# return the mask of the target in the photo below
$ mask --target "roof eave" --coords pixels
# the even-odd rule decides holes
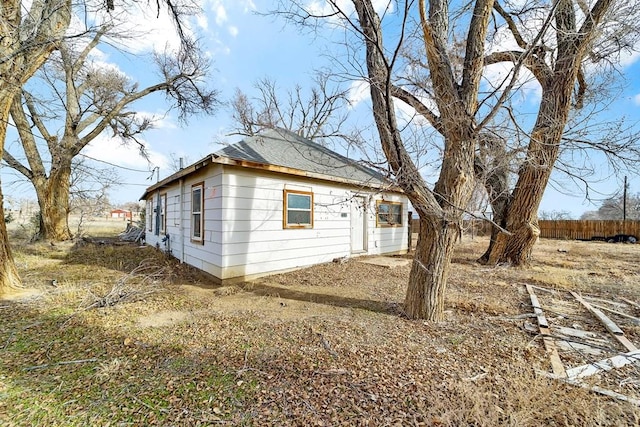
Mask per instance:
[[[139,200],[145,200],[149,194],[162,188],[175,181],[193,173],[213,163],[222,165],[243,167],[258,170],[274,172],[290,175],[304,177],[345,184],[353,186],[400,193],[404,193],[401,188],[390,183],[376,182],[366,182],[339,177],[287,167],[232,158],[211,154],[195,163],[177,172],[149,187],[146,190]]]
[[[382,183],[366,182],[319,173],[281,166],[238,159],[234,159],[226,157],[219,157],[213,162],[226,165],[242,167],[273,172],[328,181],[335,182],[362,187],[402,193],[401,188],[390,183]]]
[[[193,173],[205,167],[209,164],[215,162],[215,156],[211,154],[198,161],[182,169],[147,188],[139,200],[145,200],[149,194],[162,188],[175,181]]]

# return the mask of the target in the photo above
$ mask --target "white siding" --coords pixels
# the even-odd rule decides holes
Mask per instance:
[[[369,248],[368,253],[372,255],[390,253],[406,252],[408,247],[408,202],[407,198],[399,194],[387,193],[375,195],[369,206],[369,222],[370,220]],[[382,200],[384,195],[384,201],[397,202],[402,202],[402,226],[392,227],[377,227],[375,211],[376,207],[376,200]]]
[[[330,261],[337,257],[351,256],[351,203],[355,203],[354,195],[365,196],[368,201],[366,216],[367,252],[362,255],[406,252],[408,242],[406,218],[408,204],[405,196],[393,193],[377,193],[364,191],[343,185],[238,167],[211,165],[202,172],[185,177],[182,182],[175,181],[170,187],[159,192],[167,195],[167,232],[170,241],[162,242],[163,237],[147,231],[147,243],[168,251],[181,260],[207,272],[222,280],[248,278]],[[314,204],[312,228],[285,229],[283,225],[284,189],[312,192]],[[204,244],[190,240],[191,185],[204,181]],[[398,227],[376,227],[376,200],[403,202],[403,225]],[[154,204],[157,195],[153,194]]]
[[[291,269],[330,261],[335,258],[351,255],[350,220],[352,199],[355,194],[368,196],[370,201],[367,211],[368,254],[393,253],[406,251],[408,241],[405,223],[402,227],[376,228],[375,213],[375,201],[383,195],[358,191],[343,185],[254,171],[249,169],[226,168],[223,183],[225,198],[222,212],[224,236],[223,279],[246,276],[251,277],[271,272]],[[313,192],[314,210],[313,229],[283,229],[283,195],[285,189]],[[398,195],[384,194],[386,200],[403,202],[403,214],[407,207],[406,198]]]
[[[159,190],[158,194],[167,194],[167,229],[166,233],[170,239],[164,239],[166,235],[155,235],[155,227],[151,232],[147,231],[146,243],[158,247],[162,250],[168,251],[177,258],[187,263],[212,274],[217,277],[221,276],[222,254],[222,224],[221,220],[222,202],[222,168],[219,164],[206,169],[208,175],[194,174],[187,177],[180,182],[176,181],[169,188]],[[204,181],[204,224],[203,243],[191,241],[191,227],[190,223],[191,211],[191,186]],[[153,203],[155,203],[157,195],[153,194]]]

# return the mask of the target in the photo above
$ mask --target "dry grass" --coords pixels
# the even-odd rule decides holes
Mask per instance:
[[[532,311],[522,284],[528,283],[555,289],[572,289],[606,298],[624,297],[640,302],[640,278],[637,266],[640,245],[546,241],[537,244],[534,263],[529,269],[487,268],[474,263],[487,241],[463,241],[455,255],[447,297],[447,320],[439,324],[404,319],[401,307],[410,266],[389,269],[357,262],[331,263],[234,286],[213,286],[205,276],[151,249],[128,245],[15,245],[17,261],[26,284],[44,291],[36,300],[0,304],[2,365],[0,369],[0,425],[80,426],[91,425],[414,425],[443,426],[638,425],[640,414],[639,408],[535,375],[535,369],[549,371],[549,363],[539,340],[524,331],[518,315]],[[123,288],[141,298],[117,300],[88,309],[87,298],[119,295]],[[629,338],[640,344],[637,328],[630,328]],[[624,375],[638,379],[638,373],[633,366]],[[142,264],[149,274],[131,273]]]

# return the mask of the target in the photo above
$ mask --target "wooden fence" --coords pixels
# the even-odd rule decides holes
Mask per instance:
[[[465,219],[463,222],[463,234],[468,235],[474,236],[478,236],[489,235],[491,232],[491,224],[486,221],[478,219],[470,219],[472,220]],[[419,233],[419,220],[415,218],[411,218],[411,233]]]
[[[595,238],[605,238],[621,234],[632,235],[640,239],[640,221],[604,220],[539,220],[539,226],[541,231],[540,238],[576,240],[589,240]],[[465,220],[463,223],[463,230],[464,234],[474,236],[489,235],[491,231],[491,227],[490,223],[480,220]],[[417,219],[412,219],[410,233],[419,233],[419,223]]]
[[[595,238],[605,238],[621,234],[632,235],[640,238],[640,221],[592,220],[540,220],[539,225],[541,232],[540,237],[544,238],[578,240],[589,240]]]

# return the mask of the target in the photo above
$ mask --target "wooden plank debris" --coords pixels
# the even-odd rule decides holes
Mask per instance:
[[[640,364],[640,350],[628,340],[621,328],[605,315],[602,310],[616,313],[612,310],[587,301],[575,292],[569,292],[577,301],[602,323],[611,335],[561,326],[550,326],[544,311],[553,312],[554,308],[558,311],[569,311],[569,302],[554,299],[555,304],[543,311],[542,307],[533,289],[538,287],[526,285],[531,301],[535,315],[538,320],[538,329],[550,358],[553,373],[545,372],[539,372],[543,375],[613,398],[628,402],[640,408],[640,400],[621,393],[594,385],[585,383],[582,379],[604,371],[608,371],[631,364]],[[558,353],[558,349],[576,350],[580,353],[587,354],[597,354],[601,350],[615,355],[599,361],[571,368],[565,368]],[[624,346],[627,352],[615,354],[618,350],[611,348],[612,341],[603,338],[607,336],[611,336]],[[640,309],[640,305],[627,301],[626,302]],[[627,318],[639,319],[626,314]],[[590,321],[585,317],[586,323]],[[576,316],[571,316],[574,321]]]
[[[599,361],[572,368],[566,370],[567,377],[575,379],[578,378],[584,378],[603,371],[608,371],[613,369],[622,367],[629,364],[640,362],[640,350],[636,350],[627,353],[621,354]]]
[[[568,336],[563,334],[556,334],[549,335],[549,337],[555,339],[557,343],[564,341],[568,343],[574,343],[590,347],[590,348],[608,352],[611,353],[617,353],[620,351],[611,346],[611,342],[606,340],[602,340],[593,338],[588,339]],[[573,350],[577,350],[578,346],[571,349]]]
[[[640,407],[640,400],[636,399],[614,391],[597,386],[587,384],[582,381],[578,379],[561,377],[547,372],[541,371],[535,371],[539,374],[546,377],[562,381],[568,384],[584,388],[599,394],[616,399],[627,402],[633,405]]]
[[[556,292],[555,290],[542,287],[534,285],[526,285],[534,289],[553,294],[557,293]]]
[[[602,355],[603,351],[602,349],[586,344],[569,340],[564,340],[558,337],[555,342],[557,346],[560,350],[567,351],[574,351],[583,354],[591,355],[595,356]]]
[[[571,291],[571,293],[577,301],[581,303],[584,307],[597,317],[604,325],[611,334],[615,335],[624,335],[623,331],[610,319],[603,313],[599,310],[594,307],[575,292]]]
[[[532,293],[530,293],[530,299],[534,310],[534,314],[536,315],[539,326],[543,327],[548,328],[549,326],[543,311],[539,302],[536,295]]]
[[[640,304],[637,303],[626,298],[622,297],[620,297],[620,299],[633,306],[637,309],[640,309]]]
[[[626,306],[626,304],[601,298],[592,297],[583,295],[582,297],[586,300],[591,302],[592,303],[603,303],[611,305],[619,308],[620,309],[624,309]]]
[[[566,327],[558,326],[560,327],[552,327],[552,329],[563,335],[586,339],[596,339],[598,335],[594,332],[578,329]],[[598,341],[605,342],[604,340],[600,340]]]
[[[624,318],[628,319],[635,325],[640,325],[640,318],[635,317],[619,311],[615,310],[593,303],[591,304],[596,308],[612,313]]]
[[[575,292],[571,291],[570,293],[574,296],[574,298],[578,301],[601,321],[607,329],[627,350],[631,352],[639,349],[625,337],[623,331],[610,319],[601,311],[594,307]]]
[[[531,285],[526,285],[526,288],[531,300],[534,311],[538,320],[538,325],[540,333],[543,337],[543,341],[545,348],[549,355],[553,373],[561,377],[566,377],[566,372],[558,353],[558,350],[553,339],[548,335],[551,335],[544,313],[536,296]]]

